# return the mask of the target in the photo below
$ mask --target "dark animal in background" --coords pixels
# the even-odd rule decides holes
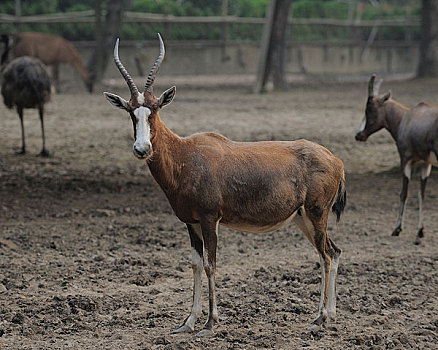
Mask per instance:
[[[50,100],[51,92],[51,85],[50,78],[42,62],[38,58],[24,56],[14,59],[8,63],[3,63],[1,70],[1,91],[4,103],[9,108],[16,107],[21,122],[22,140],[22,145],[20,154],[26,154],[25,136],[23,118],[23,109],[28,108],[38,108],[42,133],[42,145],[41,156],[48,156],[49,154],[45,146],[44,117],[44,104]],[[6,60],[3,55],[2,60]]]
[[[91,93],[93,89],[93,75],[89,73],[81,57],[78,52],[71,43],[62,37],[43,33],[29,32],[11,34],[4,34],[0,37],[9,46],[11,53],[11,57],[29,56],[38,58],[46,65],[52,67],[53,77],[54,83],[57,91],[59,91],[59,64],[67,64],[73,66],[79,73],[86,86],[87,90]]]
[[[366,141],[370,135],[383,128],[388,130],[396,143],[399,155],[403,179],[403,184],[400,196],[400,212],[396,228],[391,235],[398,236],[402,230],[404,212],[408,189],[413,167],[419,167],[421,171],[421,187],[419,193],[419,222],[416,243],[418,244],[424,235],[422,206],[425,196],[426,183],[431,171],[432,165],[438,166],[438,107],[434,107],[422,102],[418,104],[413,108],[408,108],[391,99],[390,91],[383,95],[379,95],[379,88],[381,81],[375,85],[375,75],[372,75],[369,81],[368,90],[368,97],[364,119],[355,137],[359,141]]]
[[[325,148],[307,140],[276,142],[235,142],[215,133],[199,133],[186,138],[180,137],[167,128],[157,112],[173,100],[176,87],[172,87],[156,98],[153,93],[153,82],[165,54],[163,41],[160,36],[160,54],[148,76],[144,91],[140,93],[118,56],[118,40],[114,52],[115,63],[130,88],[131,96],[129,101],[110,93],[104,93],[111,104],[128,112],[133,122],[135,142],[133,146],[133,153],[137,158],[146,160],[153,176],[167,197],[175,213],[187,226],[192,248],[192,266],[194,278],[192,311],[182,325],[175,332],[192,332],[201,312],[201,274],[203,268],[208,278],[209,298],[208,321],[198,335],[209,335],[218,321],[215,287],[216,255],[218,226],[223,225],[236,230],[257,233],[273,231],[293,220],[304,233],[320,255],[322,274],[321,294],[318,315],[311,328],[318,328],[330,318],[334,318],[336,313],[336,275],[341,251],[328,236],[327,221],[331,209],[339,217],[344,209],[346,197],[343,163]]]

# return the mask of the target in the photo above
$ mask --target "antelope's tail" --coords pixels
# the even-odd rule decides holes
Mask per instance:
[[[343,212],[345,208],[347,201],[347,193],[345,183],[345,177],[344,174],[340,182],[335,202],[332,206],[332,212],[336,215],[337,219],[337,222],[339,222],[341,215]]]

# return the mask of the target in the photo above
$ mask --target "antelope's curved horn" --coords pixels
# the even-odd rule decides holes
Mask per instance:
[[[368,85],[368,95],[369,97],[373,97],[375,96],[374,93],[374,84],[376,76],[377,75],[373,74],[370,79]]]
[[[379,90],[381,85],[383,81],[383,79],[381,79],[375,84],[373,93],[375,97],[376,96],[379,95]]]
[[[133,80],[121,62],[119,58],[118,50],[119,42],[119,38],[117,38],[116,43],[114,49],[114,59],[115,63],[124,79],[126,81],[131,93],[131,96],[137,96],[139,92]]]
[[[148,76],[144,91],[146,92],[147,91],[152,92],[152,90],[155,78],[157,73],[164,58],[165,54],[165,50],[163,41],[160,34],[158,32],[158,36],[160,44],[160,51],[159,55],[152,68]]]

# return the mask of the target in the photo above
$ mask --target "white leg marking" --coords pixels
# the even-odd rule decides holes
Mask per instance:
[[[328,301],[327,308],[328,314],[331,319],[334,319],[336,315],[336,280],[337,272],[339,261],[339,257],[335,256],[332,261],[332,264],[329,276],[328,297]]]
[[[405,176],[410,180],[411,178],[412,169],[411,166],[411,161],[408,161],[405,166],[403,170]]]
[[[307,218],[304,208],[301,208],[301,216],[299,215],[295,216],[294,221],[297,225],[302,231],[314,246],[314,230],[312,222]],[[318,309],[318,317],[324,314],[328,314],[324,304],[325,296],[325,288],[327,282],[325,276],[325,267],[324,260],[320,254],[320,262],[322,275],[321,278],[321,292],[320,301]]]
[[[320,316],[323,312],[324,308],[325,292],[326,281],[325,277],[326,273],[325,268],[325,264],[323,259],[320,255],[320,260],[322,276],[321,283],[321,291],[320,302],[318,312],[318,316]]]
[[[421,168],[421,179],[423,179],[423,180],[429,177],[431,172],[432,164],[430,163]]]
[[[430,152],[429,158],[429,162],[435,166],[437,166],[438,168],[438,161],[437,157],[434,152]]]
[[[403,225],[404,213],[406,203],[406,199],[405,201],[401,201],[400,206],[400,211],[399,216],[397,222],[397,227],[401,227],[399,228],[401,229]],[[411,178],[412,170],[411,165],[411,161],[408,161],[403,170],[404,175],[410,180]]]
[[[185,324],[193,330],[196,321],[201,314],[201,276],[203,267],[202,264],[202,260],[200,256],[196,250],[193,247],[191,253],[192,262],[192,266],[194,278],[193,293],[193,303],[191,313],[187,319]]]

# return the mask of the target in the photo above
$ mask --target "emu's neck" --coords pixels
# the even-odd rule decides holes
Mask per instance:
[[[386,102],[384,107],[385,111],[385,127],[390,133],[394,140],[397,142],[400,124],[404,116],[409,109],[406,107],[392,100]]]
[[[177,179],[180,173],[182,165],[181,162],[176,161],[180,158],[181,147],[184,142],[181,138],[170,130],[157,115],[156,117],[154,135],[152,142],[153,155],[148,161],[147,163],[153,176],[159,185],[168,197],[171,197],[173,193],[177,190]]]

